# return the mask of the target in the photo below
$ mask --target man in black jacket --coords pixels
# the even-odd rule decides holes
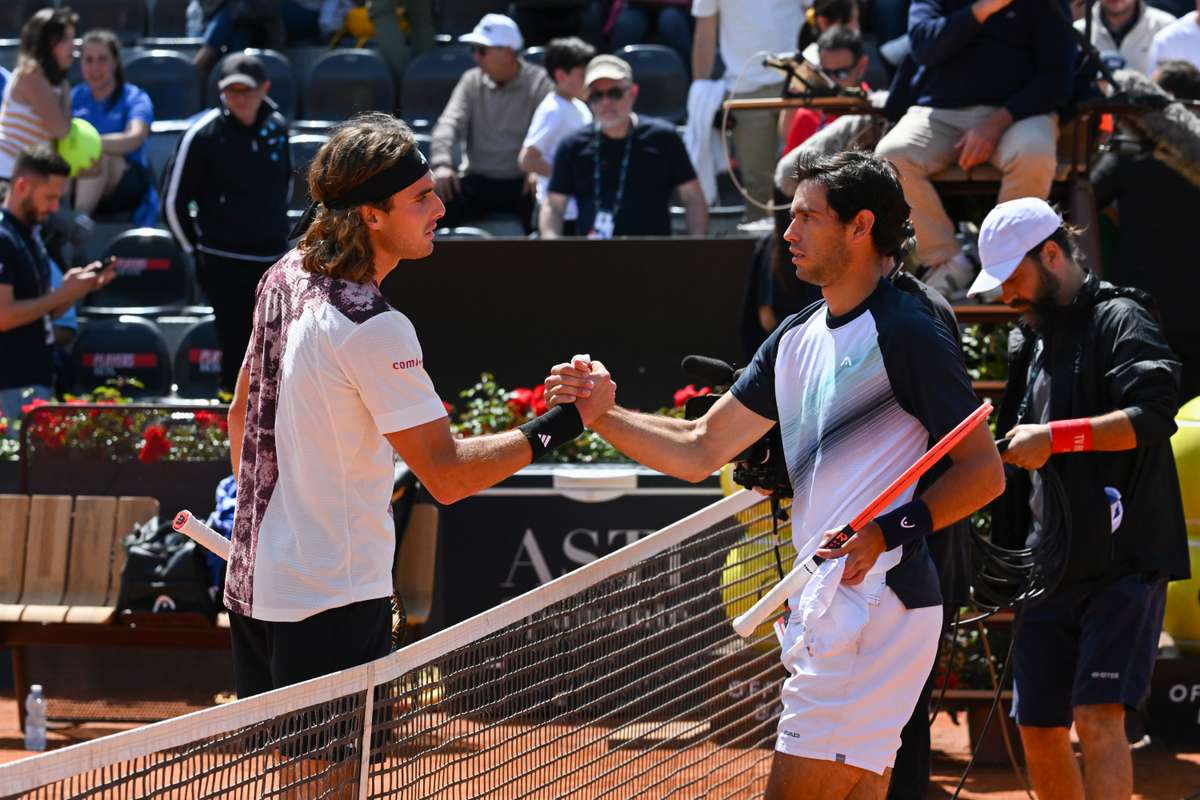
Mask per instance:
[[[255,290],[264,272],[288,250],[287,202],[290,195],[291,168],[287,124],[266,95],[271,87],[261,60],[245,53],[224,60],[219,84],[222,102],[195,122],[182,137],[170,168],[165,204],[166,219],[180,246],[194,257],[199,282],[213,308],[222,357],[221,389],[232,392],[250,336]]]
[[[1177,410],[1180,364],[1165,342],[1147,293],[1106,284],[1079,266],[1074,233],[1043,200],[1027,198],[1000,204],[985,219],[978,238],[983,268],[970,293],[1001,289],[1003,300],[1027,312],[1010,339],[1010,373],[996,428],[1011,440],[1003,460],[1026,470],[1037,470],[1050,461],[1062,480],[1072,526],[1069,555],[1060,583],[1051,596],[1021,611],[1013,654],[1015,709],[1035,790],[1042,797],[1130,798],[1132,791],[1132,764],[1124,729],[1125,707],[1136,707],[1148,693],[1162,623],[1167,581],[1189,576],[1187,540],[1177,475],[1169,442]],[[993,521],[997,534],[1015,530],[1026,541],[1060,534],[1050,523],[1040,474],[1032,472],[1010,482]],[[1081,775],[1068,736],[1073,721],[1079,734],[1085,768]]]

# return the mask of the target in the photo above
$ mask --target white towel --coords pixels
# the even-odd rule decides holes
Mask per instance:
[[[791,615],[791,620],[797,621],[799,629],[793,648],[803,646],[810,657],[835,653],[855,641],[869,619],[870,608],[878,604],[886,573],[869,574],[860,584],[853,586],[842,586],[846,558],[838,558],[824,561],[806,585]]]
[[[718,131],[713,126],[713,121],[720,108],[725,96],[724,81],[704,80],[692,81],[688,94],[687,106],[688,120],[684,135],[685,146],[698,177],[707,202],[711,207],[717,200],[717,175],[728,169]]]

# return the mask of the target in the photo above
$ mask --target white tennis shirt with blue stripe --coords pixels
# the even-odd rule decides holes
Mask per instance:
[[[793,488],[792,537],[798,554],[805,558],[817,548],[825,531],[841,529],[921,455],[979,405],[955,343],[949,333],[920,300],[882,279],[870,296],[848,313],[834,317],[822,301],[784,320],[760,348],[730,392],[753,412],[780,423],[788,471]],[[941,604],[937,575],[923,539],[881,554],[869,574],[886,572],[886,582],[909,609]],[[892,507],[913,499],[911,487]]]

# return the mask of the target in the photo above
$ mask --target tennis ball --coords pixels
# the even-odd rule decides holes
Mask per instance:
[[[1176,419],[1178,428],[1171,440],[1175,458],[1189,537],[1189,547],[1192,578],[1186,581],[1176,581],[1168,584],[1164,629],[1174,638],[1180,649],[1186,652],[1200,653],[1200,398],[1195,398],[1182,407]]]
[[[81,118],[72,118],[69,134],[57,141],[57,152],[71,168],[71,177],[75,177],[79,172],[89,167],[101,155],[101,140],[100,135],[92,124]]]

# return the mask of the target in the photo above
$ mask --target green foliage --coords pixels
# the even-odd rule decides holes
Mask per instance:
[[[1007,350],[1008,334],[1012,327],[1008,324],[972,324],[962,326],[961,339],[968,372],[972,380],[1005,380],[1007,376]]]

